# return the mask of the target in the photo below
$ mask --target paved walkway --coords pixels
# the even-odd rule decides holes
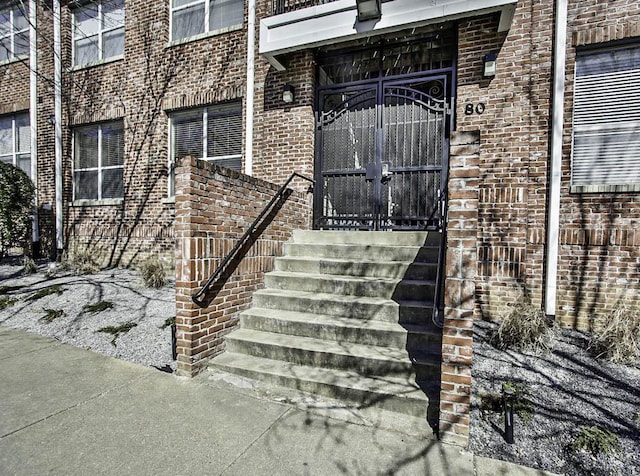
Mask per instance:
[[[385,430],[347,423],[300,410],[287,405],[246,395],[223,382],[179,379],[172,375],[59,343],[54,340],[0,326],[0,475],[95,475],[102,474],[133,475],[369,475],[376,474],[431,475],[541,475],[546,473],[471,455],[457,448]]]

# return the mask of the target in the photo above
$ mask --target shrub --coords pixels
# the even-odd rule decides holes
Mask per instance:
[[[511,381],[508,381],[503,384],[503,390],[511,390],[513,393],[513,407],[515,414],[521,418],[525,424],[529,424],[532,418],[534,409],[534,404],[531,400],[531,390],[525,383],[515,383]]]
[[[32,223],[32,208],[35,191],[32,181],[22,170],[10,164],[0,161],[0,257],[4,256],[9,248],[16,246],[26,248],[31,231]]]
[[[99,265],[95,260],[93,254],[86,250],[81,251],[77,251],[72,254],[71,258],[66,260],[65,267],[71,268],[76,274],[96,274],[99,270]]]
[[[147,287],[158,288],[162,287],[167,284],[166,272],[162,263],[157,257],[151,257],[142,262],[139,269],[143,282]]]
[[[0,296],[0,310],[2,310],[15,304],[16,301],[17,300],[9,296]]]
[[[113,336],[111,343],[114,346],[116,346],[116,340],[120,335],[128,332],[133,328],[137,326],[137,324],[133,322],[127,322],[118,326],[106,326],[99,329],[95,332],[107,333]]]
[[[46,322],[50,323],[54,320],[65,315],[66,314],[64,310],[60,309],[53,309],[45,308],[42,310],[46,313],[45,314],[41,319],[45,321]]]
[[[523,296],[514,304],[509,306],[498,328],[491,339],[493,345],[501,349],[511,348],[516,349],[532,348],[536,350],[541,350],[548,351],[551,343],[556,333],[556,328],[554,324],[547,319],[542,309],[536,307],[531,304],[530,300]]]
[[[596,356],[608,359],[617,363],[622,363],[635,361],[640,358],[640,310],[637,305],[632,305],[622,302],[614,310],[610,319],[603,325],[595,331],[589,343],[589,349],[595,352]]]
[[[571,446],[576,451],[583,450],[595,456],[599,454],[609,454],[615,451],[620,451],[620,446],[618,437],[609,430],[596,426],[589,426],[591,427],[582,426]]]
[[[36,291],[27,297],[26,296],[25,301],[30,302],[43,298],[50,295],[56,294],[61,295],[65,289],[58,284],[42,288]]]
[[[113,303],[109,301],[100,301],[93,304],[88,304],[83,306],[83,313],[96,313],[104,311],[108,309],[113,309]]]

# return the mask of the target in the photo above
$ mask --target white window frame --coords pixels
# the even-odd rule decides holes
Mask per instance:
[[[169,139],[169,147],[168,168],[169,172],[168,189],[168,196],[172,198],[175,194],[175,153],[174,128],[173,117],[177,114],[190,112],[193,113],[200,111],[202,114],[202,127],[203,155],[196,158],[209,162],[214,162],[229,159],[240,159],[242,162],[242,152],[243,142],[241,138],[240,143],[240,153],[221,156],[208,156],[208,110],[217,106],[215,105],[209,105],[211,106],[199,107],[185,110],[175,111],[174,116],[169,115],[168,125]],[[241,128],[243,127],[242,114],[242,103],[239,101],[233,101],[227,104],[238,104],[240,111]],[[242,136],[244,131],[240,131]],[[237,170],[241,171],[241,167]],[[220,104],[222,106],[225,104]]]
[[[81,200],[86,201],[100,201],[105,200],[102,196],[102,191],[103,175],[105,170],[109,170],[122,169],[124,173],[124,150],[123,155],[122,164],[118,165],[103,166],[102,142],[103,128],[109,127],[115,124],[121,125],[123,136],[125,132],[123,121],[120,120],[97,124],[80,126],[75,129],[73,135],[73,159],[72,163],[73,191],[73,201]],[[97,128],[98,136],[97,147],[98,167],[78,168],[75,166],[77,150],[76,145],[77,142],[76,135],[79,130]],[[89,171],[98,171],[97,197],[93,198],[76,198],[76,172],[86,172]],[[123,196],[118,197],[109,197],[108,200],[118,200],[123,198]],[[123,195],[124,193],[124,183],[123,185]]]
[[[630,157],[628,153],[635,153],[638,145],[616,140],[616,136],[634,136],[640,128],[640,111],[636,106],[640,98],[640,88],[632,86],[640,82],[640,68],[594,70],[579,74],[580,61],[585,60],[591,55],[604,55],[621,50],[634,49],[640,56],[640,44],[587,49],[577,52],[574,75],[573,117],[571,151],[571,192],[578,193],[640,192],[640,171],[635,164],[640,163],[640,156]],[[583,142],[579,146],[578,139],[588,140],[593,137],[594,143]],[[599,146],[596,153],[593,146]]]
[[[10,163],[6,160],[1,159],[11,158],[11,164],[18,168],[20,168],[17,160],[19,155],[29,155],[30,161],[31,163],[30,150],[30,139],[27,144],[28,149],[24,150],[17,150],[18,135],[17,122],[17,118],[20,116],[26,116],[29,127],[29,133],[31,134],[30,116],[28,112],[21,113],[18,113],[5,116],[1,116],[4,118],[11,117],[11,152],[8,154],[4,154],[0,155],[0,158],[3,162]],[[32,177],[31,170],[31,165],[29,171],[25,171],[30,178]]]
[[[219,29],[211,30],[209,29],[210,19],[210,0],[194,0],[186,4],[177,7],[173,7],[173,0],[169,0],[170,4],[169,27],[170,43],[179,42],[177,43],[192,41],[203,36],[226,32],[235,29],[242,27],[244,20],[244,7],[245,3],[243,0],[243,18],[241,22],[237,24],[231,24]],[[202,32],[191,36],[182,37],[178,38],[174,38],[173,33],[174,14],[178,11],[192,7],[200,4],[204,4],[204,28]]]
[[[16,30],[14,14],[15,10],[23,7],[15,3],[11,3],[7,8],[0,9],[0,13],[4,13],[8,11],[10,15],[10,28],[11,30],[8,35],[0,38],[1,41],[9,37],[10,52],[8,58],[0,61],[0,63],[12,61],[16,59],[28,57],[28,51],[20,55],[15,56],[15,46],[16,38],[19,34],[26,33],[27,35],[27,40],[29,40],[29,10],[27,4],[23,4],[24,8],[24,14],[27,21],[26,27],[20,30]]]
[[[104,57],[103,42],[103,35],[122,28],[125,36],[123,41],[126,43],[126,33],[125,29],[126,13],[126,2],[123,1],[124,16],[121,24],[114,26],[103,28],[103,5],[107,0],[98,0],[81,6],[72,11],[72,66],[78,68],[89,65],[106,61],[110,59],[116,59],[124,57],[124,48],[126,44],[123,46],[123,52],[117,55],[108,57]],[[76,64],[76,44],[78,40],[86,39],[92,36],[98,36],[98,57],[97,61],[78,64]],[[98,14],[97,19],[98,25],[98,29],[97,33],[88,36],[80,31],[79,31],[75,15],[91,5],[97,5],[98,9]]]

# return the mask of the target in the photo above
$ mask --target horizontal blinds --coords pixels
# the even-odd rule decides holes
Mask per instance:
[[[572,185],[619,185],[640,183],[640,161],[638,154],[640,147],[640,59],[639,48],[628,48],[623,50],[615,50],[586,54],[577,58],[574,101],[574,110],[572,172]]]

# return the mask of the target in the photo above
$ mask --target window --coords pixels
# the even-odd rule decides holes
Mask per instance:
[[[578,52],[576,63],[573,121],[573,140],[571,182],[573,191],[620,191],[640,189],[640,91],[640,46]]]
[[[9,60],[29,54],[29,32],[28,11],[27,6],[22,3],[19,5],[14,5],[9,8],[0,9],[0,62]]]
[[[125,9],[123,0],[103,0],[90,3],[73,11],[73,64],[79,66],[123,55],[125,38],[124,29]]]
[[[123,197],[124,130],[122,121],[78,128],[74,132],[74,168],[73,172],[74,192],[74,200],[98,200]]]
[[[30,137],[31,139],[29,113],[20,113],[20,114],[5,116],[0,116],[0,161],[8,163],[16,166],[23,170],[27,175],[31,176]]]
[[[172,41],[197,35],[203,33],[219,30],[233,26],[242,25],[244,16],[244,0],[171,0],[171,19],[172,23],[171,34]]]
[[[171,157],[173,164],[179,158],[190,156],[212,161],[224,167],[236,170],[241,170],[242,132],[242,107],[240,101],[203,108],[176,113],[171,116]],[[173,195],[172,189],[169,194]]]

